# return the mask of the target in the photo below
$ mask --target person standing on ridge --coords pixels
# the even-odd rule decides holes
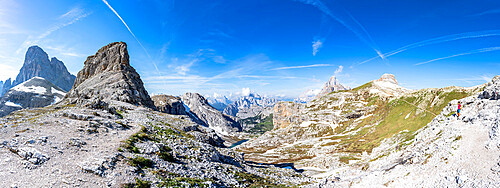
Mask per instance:
[[[460,115],[461,107],[461,103],[459,100],[458,104],[457,115],[457,119],[459,119]]]

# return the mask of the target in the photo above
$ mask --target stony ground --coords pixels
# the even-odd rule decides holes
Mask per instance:
[[[305,177],[291,169],[278,168],[272,165],[257,164],[245,161],[242,153],[236,152],[228,148],[218,147],[223,145],[222,141],[213,130],[193,123],[188,116],[166,114],[120,102],[112,101],[105,103],[101,101],[94,101],[91,108],[81,107],[64,103],[43,108],[18,111],[0,120],[0,186],[8,187],[122,187],[144,185],[156,187],[226,187],[273,186],[292,186],[315,183],[317,179]]]

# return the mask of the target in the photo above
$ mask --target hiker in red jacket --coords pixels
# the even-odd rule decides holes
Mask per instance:
[[[460,100],[458,103],[457,116],[457,120],[460,116],[461,106],[462,106]]]

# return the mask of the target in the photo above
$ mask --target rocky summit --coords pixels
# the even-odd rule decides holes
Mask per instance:
[[[136,105],[140,105],[151,108],[155,108],[154,104],[144,87],[139,75],[131,65],[130,67],[127,46],[124,42],[115,42],[99,49],[95,55],[89,56],[85,62],[82,70],[78,73],[73,87],[68,93],[66,97],[68,99],[73,103],[88,103],[89,100],[93,101],[98,100],[106,101],[111,100],[120,101]]]
[[[73,85],[75,80],[75,76],[69,73],[66,67],[63,62],[54,57],[50,59],[47,53],[43,49],[38,46],[32,46],[28,48],[26,53],[24,63],[11,87],[16,86],[34,77],[41,77],[47,80],[62,89],[66,92],[70,90]],[[4,87],[5,89],[8,87]]]
[[[325,83],[325,85],[316,97],[317,98],[319,98],[328,94],[334,91],[340,91],[349,89],[349,88],[344,86],[339,82],[335,76],[331,76],[333,77],[330,77],[329,81]]]
[[[31,108],[44,107],[55,103],[59,101],[64,97],[66,93],[60,88],[43,78],[39,77],[33,77],[27,81],[20,84],[10,89],[0,100],[0,118],[12,112],[13,111],[25,108]]]
[[[238,132],[242,130],[241,125],[229,116],[222,113],[210,105],[204,97],[197,93],[187,93],[183,95],[182,94],[181,98],[185,105],[187,111],[189,111],[194,117],[195,121],[200,121],[207,126],[219,133],[223,135],[228,135],[231,133]]]

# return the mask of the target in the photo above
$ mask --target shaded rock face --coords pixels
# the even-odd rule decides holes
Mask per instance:
[[[15,80],[11,85],[14,86],[18,85],[34,77],[40,77],[44,78],[55,85],[68,92],[72,87],[76,77],[68,72],[66,67],[63,62],[54,57],[49,60],[48,54],[39,47],[37,46],[32,46],[28,48],[25,56],[25,60],[23,66],[20,71]]]
[[[194,118],[202,122],[210,128],[214,130],[218,133],[225,135],[229,135],[230,133],[237,132],[241,131],[241,125],[231,118],[231,117],[221,113],[221,112],[209,105],[208,101],[204,97],[197,93],[187,93],[180,97],[188,109],[185,110],[189,111],[194,116]]]
[[[103,47],[94,55],[88,57],[83,68],[78,74],[73,87],[68,93],[66,97],[69,98],[71,103],[88,103],[83,100],[90,99],[97,99],[105,101],[110,100],[120,101],[136,105],[140,105],[155,109],[154,104],[144,87],[139,75],[129,63],[129,57],[126,43],[122,42],[115,42]]]
[[[10,88],[12,88],[11,78],[10,78],[6,80],[3,84],[1,95],[3,96]]]
[[[176,115],[188,115],[180,97],[171,96],[169,95],[156,95],[151,97],[155,105],[157,110],[161,112]]]
[[[323,88],[316,97],[317,98],[319,98],[328,94],[334,91],[338,91],[351,89],[349,88],[344,86],[337,80],[335,76],[331,76],[333,77],[330,77],[329,81],[325,83],[325,85]]]
[[[383,81],[392,83],[398,85],[398,83],[394,75],[393,74],[389,74],[385,73],[387,74],[383,74],[380,79],[376,80],[379,81]]]
[[[7,115],[13,111],[19,110],[25,108],[31,108],[44,107],[57,102],[63,98],[66,93],[60,88],[43,78],[39,77],[35,77],[23,83],[22,83],[15,87],[10,89],[0,100],[0,117]]]
[[[483,92],[484,93],[481,93],[479,97],[483,99],[487,99],[496,100],[500,99],[500,93],[499,95],[500,89],[500,75],[496,75],[492,80],[486,87]]]

